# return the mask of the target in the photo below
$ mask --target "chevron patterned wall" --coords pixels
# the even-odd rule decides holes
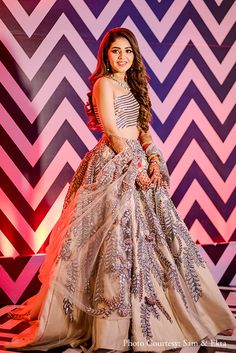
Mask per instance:
[[[112,27],[123,26],[132,30],[137,36],[146,66],[151,79],[150,92],[153,108],[152,132],[156,143],[162,150],[166,158],[171,177],[171,188],[170,193],[175,204],[190,230],[193,239],[198,243],[209,266],[218,283],[236,285],[235,269],[235,225],[236,221],[235,198],[235,182],[236,178],[235,157],[236,129],[235,125],[236,69],[235,22],[236,0],[75,0],[0,0],[0,34],[1,38],[0,89],[1,148],[0,153],[1,170],[0,271],[1,284],[0,303],[15,303],[24,299],[38,289],[37,271],[43,259],[50,232],[59,216],[70,179],[85,153],[95,145],[100,135],[88,130],[83,106],[88,89],[88,77],[95,67],[99,43],[105,32]]]

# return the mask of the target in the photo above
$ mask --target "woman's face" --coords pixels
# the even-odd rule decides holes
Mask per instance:
[[[130,43],[126,38],[122,37],[118,37],[111,45],[109,49],[108,50],[108,59],[113,72],[114,73],[125,73],[131,66],[133,62],[134,58],[134,54]]]

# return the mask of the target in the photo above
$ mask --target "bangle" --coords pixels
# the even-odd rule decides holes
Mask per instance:
[[[150,161],[155,160],[161,161],[160,160],[160,155],[156,153],[152,153],[148,158],[148,162],[150,163]]]
[[[147,147],[145,151],[148,158],[149,158],[153,155],[159,155],[161,154],[159,149],[154,145],[156,144],[151,143],[153,144],[151,144]]]
[[[142,149],[143,148],[145,152],[146,150],[152,143],[151,141],[149,142],[148,140],[146,143],[145,141],[142,145]]]

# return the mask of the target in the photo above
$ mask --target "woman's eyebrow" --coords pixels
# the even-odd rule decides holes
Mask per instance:
[[[113,46],[112,49],[121,49],[121,47]],[[130,46],[126,47],[124,48],[126,49],[132,49],[132,47]]]

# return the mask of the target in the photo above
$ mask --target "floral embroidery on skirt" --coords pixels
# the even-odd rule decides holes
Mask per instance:
[[[205,268],[205,262],[201,256],[197,247],[189,235],[186,226],[179,217],[166,189],[162,187],[154,188],[144,191],[138,188],[135,183],[137,160],[146,157],[138,141],[128,140],[130,148],[117,155],[108,147],[106,139],[102,139],[95,149],[86,155],[72,181],[65,201],[64,212],[72,196],[78,199],[71,224],[67,231],[67,237],[61,250],[58,260],[62,261],[64,270],[56,275],[55,282],[59,290],[66,291],[63,307],[70,320],[73,320],[73,310],[74,304],[93,316],[115,319],[132,316],[131,294],[140,301],[140,319],[143,335],[148,341],[152,339],[152,329],[150,323],[150,315],[160,320],[160,313],[165,320],[172,322],[171,314],[161,301],[158,294],[160,289],[165,292],[170,287],[176,291],[187,310],[188,306],[179,276],[183,276],[193,300],[197,302],[203,293],[196,269],[200,267]],[[165,162],[162,160],[162,174],[167,181],[169,177]]]

